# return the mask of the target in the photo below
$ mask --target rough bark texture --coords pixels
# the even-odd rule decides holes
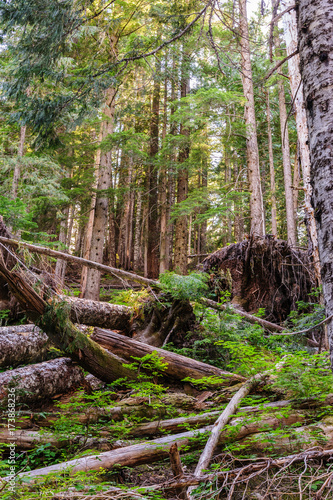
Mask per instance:
[[[182,215],[177,218],[175,225],[174,263],[174,269],[177,273],[186,275],[187,271],[187,233],[188,223],[186,215]],[[186,200],[188,195],[188,167],[186,163],[189,157],[190,148],[189,147],[189,130],[181,123],[180,132],[184,139],[184,141],[180,151],[178,161],[180,165],[178,170],[177,179],[177,202],[178,204]],[[188,74],[187,63],[188,63],[186,54],[184,54],[182,62],[181,75],[181,98],[185,98],[189,92],[189,88],[190,82]]]
[[[255,112],[253,83],[252,74],[249,36],[247,16],[246,0],[239,0],[239,21],[241,53],[241,71],[244,95],[246,100],[245,109],[245,121],[247,129],[247,150],[248,172],[250,195],[250,199],[251,233],[257,236],[261,236],[265,234],[265,224],[264,217],[263,200],[260,175],[259,158]]]
[[[47,400],[60,393],[65,393],[82,385],[84,381],[83,371],[68,358],[59,358],[57,359],[4,372],[0,374],[0,401],[6,399],[9,388],[15,388],[15,400],[19,403],[35,402],[39,400]]]
[[[101,153],[100,162],[99,175],[97,187],[97,195],[96,200],[91,244],[90,259],[97,262],[102,263],[103,259],[103,250],[108,218],[108,199],[105,193],[111,186],[111,151]],[[106,118],[102,125],[102,139],[104,139],[113,132],[115,107],[115,102],[116,89],[111,87],[106,91],[105,102],[105,106],[103,111]],[[101,273],[95,269],[89,268],[87,275],[87,284],[84,298],[95,300],[99,300],[100,282]],[[110,51],[110,57],[114,58],[114,51],[116,40],[112,37],[113,46]]]
[[[172,352],[167,351],[141,343],[110,331],[100,329],[96,328],[91,338],[113,352],[129,359],[133,356],[138,357],[142,357],[149,353],[156,351],[168,365],[163,373],[168,376],[181,380],[188,377],[199,379],[205,376],[218,376],[225,379],[225,385],[229,385],[244,380],[243,377],[227,372],[215,367]],[[224,385],[222,381],[220,385]]]
[[[266,106],[267,122],[268,144],[269,161],[270,171],[270,182],[271,220],[271,231],[274,236],[277,237],[277,221],[276,194],[275,173],[274,164],[273,147],[271,125],[271,116],[269,94],[269,90],[267,90],[266,97]]]
[[[94,326],[99,326],[112,329],[129,331],[131,327],[131,319],[134,313],[132,308],[125,306],[90,300],[74,298],[72,297],[62,296],[62,299],[69,304],[71,308],[70,317],[73,322]]]
[[[147,264],[147,278],[157,278],[159,274],[159,239],[160,233],[158,211],[158,175],[157,166],[154,161],[159,149],[159,119],[160,97],[160,80],[159,82],[160,62],[158,58],[156,61],[154,85],[153,89],[152,104],[150,123],[149,165],[148,170],[148,219]]]
[[[48,341],[48,337],[37,328],[31,325],[31,330],[26,332],[24,328],[18,328],[16,332],[6,333],[0,327],[0,368],[7,367],[15,367],[21,364],[36,363],[46,360],[48,355],[48,349],[49,345]]]
[[[280,126],[282,146],[283,171],[284,175],[285,201],[286,206],[287,238],[288,242],[291,246],[295,246],[297,242],[296,231],[296,226],[293,200],[292,177],[290,154],[289,135],[287,120],[287,111],[285,99],[285,93],[282,72],[281,68],[279,68],[278,73],[280,76],[278,83],[279,112],[280,116]],[[276,37],[275,42],[278,50],[280,46],[280,42],[278,37]]]
[[[333,28],[333,5],[331,0],[300,0],[298,14],[298,23],[300,66],[303,82],[303,87],[309,133],[309,139],[311,166],[311,183],[313,190],[312,201],[316,218],[323,290],[327,316],[333,314],[333,270],[332,255],[333,239],[332,235],[333,219],[333,149],[332,145],[333,125],[333,106],[332,97],[333,75],[333,54],[332,50]],[[328,334],[332,366],[333,369],[333,322],[328,323]]]
[[[299,151],[304,190],[304,207],[306,214],[306,221],[308,232],[310,248],[310,252],[312,255],[313,263],[318,284],[321,282],[317,232],[314,214],[314,210],[311,203],[312,191],[312,187],[310,181],[310,164],[309,137],[303,91],[303,82],[301,81],[300,66],[300,58],[298,53],[292,57],[288,59],[288,66],[290,86],[293,99],[293,105],[296,112],[296,120],[297,134],[299,141]],[[288,56],[295,52],[297,48],[297,39],[298,41],[296,11],[294,8],[282,16],[285,43]],[[294,6],[294,0],[281,0],[281,6],[286,9]]]
[[[102,468],[109,470],[115,467],[124,466],[129,467],[160,460],[167,457],[171,446],[175,443],[177,443],[178,448],[188,450],[200,447],[200,441],[192,439],[210,431],[212,427],[207,427],[193,431],[188,431],[180,434],[164,437],[153,441],[145,442],[118,449],[111,451],[85,457],[27,472],[20,473],[18,477],[33,480],[38,477],[54,472],[67,471],[73,473],[80,471],[99,470]],[[242,419],[236,419],[228,430],[220,433],[219,444],[235,441],[260,431],[280,428],[298,422],[304,422],[304,415],[295,413],[286,417],[281,415],[275,416],[265,416],[257,422],[245,423],[242,426]]]
[[[286,241],[267,237],[263,238],[251,238],[240,243],[231,245],[215,252],[203,261],[203,270],[211,274],[211,286],[218,297],[219,291],[230,290],[232,303],[236,306],[241,307],[250,312],[255,312],[260,308],[265,308],[266,319],[275,323],[284,321],[292,309],[296,309],[296,302],[300,300],[309,301],[309,293],[315,285],[315,279],[311,263],[306,252],[290,248]]]

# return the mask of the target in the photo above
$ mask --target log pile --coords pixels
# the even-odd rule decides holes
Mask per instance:
[[[154,477],[138,491],[128,490],[123,498],[150,498],[143,495],[162,489],[166,498],[197,499],[195,487],[207,483],[221,489],[221,498],[238,499],[237,489],[242,484],[241,497],[246,498],[246,488],[251,487],[251,480],[272,468],[280,468],[295,463],[330,460],[333,456],[333,421],[330,415],[333,399],[332,393],[324,399],[298,401],[284,398],[282,393],[267,392],[267,384],[273,375],[270,371],[247,378],[155,346],[157,330],[161,333],[159,342],[175,327],[175,317],[185,311],[186,321],[193,314],[188,303],[185,309],[179,302],[143,320],[131,308],[62,297],[36,291],[20,272],[14,270],[2,260],[0,264],[0,273],[33,323],[21,326],[0,328],[0,367],[7,370],[0,373],[0,442],[5,445],[4,459],[14,440],[19,456],[51,447],[56,462],[23,470],[29,461],[18,467],[16,481],[20,491],[35,491],[36,484],[53,474],[55,478],[73,476],[77,473],[96,473],[92,485],[102,470],[122,474],[130,468],[139,471],[136,477],[140,477],[140,466],[162,462],[163,479],[154,484]],[[51,498],[90,498],[85,489],[91,478],[87,475],[83,479],[84,487],[80,493],[65,491],[52,494]],[[273,401],[247,406],[242,401],[249,394],[271,396]],[[14,391],[16,401],[14,430],[8,426],[8,403]],[[184,378],[194,381],[206,378],[206,389],[201,391],[194,384],[184,383]],[[181,462],[195,452],[193,471],[189,471]],[[123,490],[113,487],[107,489],[110,498],[121,498]],[[333,476],[326,474],[319,490],[325,493]],[[267,322],[262,325],[268,331],[281,332],[278,325]],[[214,460],[222,465],[213,474],[207,471]],[[144,363],[144,359],[155,359],[155,368],[149,370]],[[60,452],[66,450],[71,456],[67,461],[60,457]],[[244,453],[251,454],[251,460],[244,464]],[[165,483],[166,469],[170,469],[170,481]],[[0,491],[7,489],[5,478],[0,485]],[[274,480],[266,479],[269,488],[273,488]],[[271,458],[272,449],[282,458]],[[221,407],[221,394],[227,403]],[[51,345],[52,352],[56,359],[49,359]],[[248,320],[255,321],[250,314]]]

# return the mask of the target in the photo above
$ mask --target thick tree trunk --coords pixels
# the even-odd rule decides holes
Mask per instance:
[[[177,218],[175,225],[174,263],[174,270],[178,273],[183,275],[187,274],[187,256],[188,252],[187,247],[188,240],[187,236],[188,226],[187,215],[182,215]],[[179,204],[187,199],[188,191],[188,167],[186,163],[189,157],[189,130],[181,123],[180,134],[183,136],[184,142],[181,147],[178,160],[180,165],[177,177],[177,203]],[[188,63],[186,55],[184,54],[182,63],[181,86],[181,98],[186,97],[189,92],[190,86],[190,82],[187,65]]]
[[[246,0],[239,0],[239,10],[241,58],[241,72],[244,95],[246,100],[245,109],[245,121],[247,129],[247,150],[248,172],[250,196],[251,233],[258,236],[265,235],[265,227],[263,201],[260,173],[256,123],[255,113],[253,83],[251,64],[250,47],[248,24],[247,17]]]
[[[271,125],[271,116],[269,96],[269,88],[266,93],[266,106],[267,122],[268,144],[269,161],[270,173],[270,187],[271,209],[271,231],[274,236],[277,237],[277,223],[276,192],[275,175],[274,162],[273,147]]]
[[[158,58],[155,69],[156,73],[153,90],[150,126],[149,164],[148,175],[148,223],[147,227],[148,231],[147,252],[147,278],[157,278],[159,274],[159,241],[160,233],[158,211],[158,182],[157,167],[155,161],[159,148],[159,118],[160,96],[160,83],[159,79],[160,67],[160,63]]]
[[[142,258],[142,248],[140,244],[141,239],[142,227],[143,222],[142,219],[142,192],[141,183],[139,183],[138,188],[136,200],[136,205],[135,228],[134,244],[133,255],[133,267],[136,272],[142,270],[143,265]]]
[[[95,160],[95,164],[94,179],[92,186],[92,194],[91,198],[89,216],[87,224],[85,229],[84,244],[83,259],[89,259],[90,257],[92,237],[94,222],[95,213],[96,197],[96,192],[98,183],[100,163],[101,155],[101,151],[99,147],[96,152]],[[84,266],[82,269],[81,278],[81,297],[84,297],[86,293],[87,283],[88,268]],[[99,144],[102,140],[102,132],[100,132],[99,137]]]
[[[161,460],[167,457],[171,446],[176,442],[178,447],[182,451],[186,446],[186,450],[196,449],[201,446],[201,440],[192,439],[210,431],[212,427],[206,427],[192,431],[188,431],[180,434],[168,436],[152,441],[137,444],[107,452],[85,457],[27,472],[20,473],[17,477],[33,481],[38,477],[57,472],[66,471],[72,474],[81,471],[100,470],[100,468],[111,470],[116,467],[130,467]],[[295,413],[287,416],[267,416],[256,422],[247,423],[246,420],[243,426],[240,419],[236,419],[229,430],[220,433],[219,443],[233,442],[255,433],[265,430],[275,429],[299,422],[303,422],[305,418],[300,414]]]
[[[53,360],[44,362],[34,365],[30,365],[12,370],[7,371],[0,374],[0,401],[4,401],[14,390],[15,396],[16,403],[26,403],[49,399],[57,394],[66,393],[80,386],[84,383],[84,375],[82,369],[67,358],[60,358]]]
[[[300,66],[303,82],[304,97],[307,114],[311,167],[312,200],[317,226],[322,283],[327,317],[333,313],[333,274],[332,251],[333,239],[332,235],[333,219],[333,157],[332,153],[333,119],[332,89],[333,79],[333,62],[332,49],[333,27],[333,3],[329,0],[300,0],[298,12],[298,26],[300,61]],[[328,334],[332,366],[333,370],[333,322],[328,323]]]
[[[229,385],[244,380],[243,377],[227,372],[215,367],[178,354],[163,350],[134,340],[107,330],[95,328],[91,339],[103,346],[114,353],[130,360],[133,357],[142,357],[155,351],[168,365],[163,373],[169,377],[181,380],[187,377],[198,379],[203,377],[216,376],[222,379],[219,383],[222,385]]]
[[[303,91],[303,82],[301,81],[300,66],[300,56],[297,54],[288,59],[289,78],[294,107],[296,112],[296,120],[297,134],[299,142],[299,150],[304,190],[304,206],[306,214],[306,221],[310,242],[310,247],[318,285],[321,283],[317,230],[315,221],[314,210],[311,203],[312,192],[310,167],[309,137]],[[296,9],[292,9],[282,17],[285,43],[288,56],[296,51],[298,38],[297,31]],[[285,9],[295,4],[294,0],[281,0],[281,6]]]
[[[22,364],[37,363],[46,360],[48,355],[48,350],[49,344],[47,335],[41,332],[38,328],[33,325],[27,325],[30,331],[25,331],[27,328],[18,327],[15,332],[9,333],[5,333],[7,329],[0,328],[0,368],[9,367],[15,367]]]
[[[101,153],[96,203],[95,205],[94,220],[90,255],[90,259],[96,262],[103,263],[103,252],[105,236],[107,227],[108,211],[108,198],[105,191],[111,187],[111,151]],[[104,139],[113,132],[115,107],[115,101],[116,89],[111,87],[106,92],[106,100],[104,110],[106,119],[102,124],[102,139]],[[85,299],[99,300],[100,284],[101,273],[95,269],[88,268],[87,277],[87,285],[84,297]]]
[[[125,306],[96,301],[63,296],[62,299],[69,304],[71,309],[70,313],[70,317],[73,322],[93,326],[100,326],[104,328],[110,328],[120,330],[129,331],[131,327],[131,320],[134,313],[132,308]]]

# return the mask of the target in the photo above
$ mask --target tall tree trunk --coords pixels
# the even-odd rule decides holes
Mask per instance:
[[[269,90],[267,90],[266,97],[266,106],[267,122],[268,144],[269,161],[270,171],[270,180],[271,202],[271,230],[273,235],[277,237],[277,221],[276,217],[277,213],[276,204],[276,196],[275,173],[274,165],[273,146],[272,140],[271,121],[271,116],[269,96]]]
[[[177,218],[175,225],[174,266],[174,270],[180,274],[187,274],[187,234],[188,224],[186,215],[182,215]],[[187,199],[188,191],[188,167],[186,163],[189,157],[189,129],[182,124],[180,125],[180,134],[184,137],[184,142],[181,147],[178,159],[180,165],[179,167],[177,179],[177,202],[178,204]],[[186,54],[184,54],[181,72],[181,98],[186,97],[189,92],[190,84],[187,65],[188,63]]]
[[[26,126],[22,126],[20,129],[20,137],[17,156],[18,156],[17,161],[16,160],[14,171],[12,185],[12,198],[15,199],[17,198],[18,187],[21,171],[21,159],[24,155],[24,148],[26,132]]]
[[[333,156],[332,151],[333,117],[332,91],[333,73],[332,41],[333,37],[333,5],[331,0],[300,0],[298,7],[298,26],[300,65],[302,76],[304,97],[306,108],[309,137],[312,195],[312,200],[317,226],[319,251],[321,267],[321,274],[327,317],[333,313],[333,270],[332,255],[333,237],[332,233],[333,221]],[[328,323],[328,335],[332,367],[333,369],[333,321]]]
[[[102,263],[103,259],[103,251],[106,228],[107,228],[108,206],[108,198],[104,192],[111,187],[111,151],[101,153],[98,183],[97,188],[97,195],[94,216],[94,220],[90,255],[90,259],[97,262]],[[115,98],[116,90],[112,87],[106,91],[106,97],[104,109],[104,114],[106,118],[102,124],[102,139],[106,138],[109,134],[112,134],[114,126]],[[95,300],[99,300],[100,280],[100,272],[94,269],[89,269],[87,275],[87,286],[84,294],[84,298]]]
[[[60,223],[59,242],[65,246],[67,241],[67,231],[68,221],[69,207],[67,207]],[[61,259],[57,259],[55,270],[55,277],[60,286],[62,286],[64,282],[65,272],[67,262]],[[61,248],[61,251],[67,251],[67,246],[65,249]]]
[[[300,56],[297,54],[288,60],[289,77],[292,95],[294,100],[294,107],[296,111],[296,123],[298,139],[304,190],[304,203],[306,215],[306,221],[315,271],[318,284],[321,282],[317,230],[315,221],[314,210],[311,203],[312,192],[310,168],[309,136],[303,90],[303,83],[301,79],[300,68]],[[283,16],[283,25],[287,54],[289,55],[297,49],[297,26],[296,11],[292,10]],[[282,0],[282,7],[286,8],[294,4],[293,0]]]
[[[139,180],[139,184],[137,187],[136,205],[135,228],[134,244],[133,255],[133,267],[135,271],[142,270],[142,253],[141,248],[140,242],[141,244],[142,220],[142,196],[141,183]]]
[[[95,164],[94,179],[92,186],[92,193],[90,205],[89,218],[85,230],[83,257],[83,258],[88,260],[90,257],[92,237],[94,223],[95,213],[96,197],[96,193],[98,182],[100,163],[101,155],[101,151],[99,147],[96,152],[95,160]],[[83,266],[81,274],[81,291],[80,296],[85,297],[87,285],[88,268]],[[99,136],[99,144],[102,140],[102,131],[100,131]]]
[[[159,272],[162,273],[169,269],[169,244],[168,217],[168,213],[167,170],[165,163],[163,163],[160,172],[160,259]],[[165,74],[164,89],[163,117],[162,141],[165,140],[167,128],[167,109],[168,97],[167,93],[168,87],[168,80]],[[167,59],[165,59],[165,67],[167,64]]]
[[[279,103],[280,125],[281,132],[282,154],[283,162],[284,182],[285,192],[287,227],[287,238],[288,242],[291,246],[295,246],[297,242],[295,217],[293,200],[292,177],[290,155],[289,136],[287,120],[287,112],[285,100],[285,94],[284,85],[282,79],[282,71],[280,68],[277,73],[281,76],[278,81],[278,93]],[[275,44],[279,54],[280,44],[278,35],[275,39]]]
[[[155,161],[159,148],[159,117],[160,95],[160,83],[159,79],[160,67],[160,63],[157,61],[155,70],[156,70],[154,82],[150,124],[150,138],[149,153],[150,159],[148,173],[148,221],[147,261],[147,277],[153,279],[158,277],[159,273],[159,242],[160,234],[158,212],[158,181],[157,168]]]
[[[245,121],[247,129],[247,153],[248,173],[250,193],[250,203],[251,233],[260,236],[265,235],[265,228],[263,200],[260,175],[259,156],[255,112],[253,83],[251,63],[248,25],[247,16],[246,0],[239,0],[240,32],[241,60],[241,72],[244,95],[246,100],[245,109]]]

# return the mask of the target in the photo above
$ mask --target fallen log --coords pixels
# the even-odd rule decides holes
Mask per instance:
[[[68,304],[54,301],[47,302],[25,281],[23,277],[16,272],[10,271],[0,262],[0,274],[5,278],[9,285],[12,292],[24,308],[30,320],[34,322],[46,333],[53,344],[70,357],[82,367],[101,380],[108,383],[118,379],[126,377],[130,379],[135,379],[136,375],[134,371],[124,367],[122,359],[101,347],[78,329],[69,319],[69,308]]]
[[[57,436],[49,432],[47,433],[42,433],[33,429],[17,430],[0,429],[0,440],[1,444],[12,444],[14,441],[16,449],[25,450],[34,449],[38,445],[50,445],[56,448],[63,448],[72,445],[76,445],[86,449],[91,448],[98,450],[108,450],[112,449],[112,446],[108,440],[100,438],[88,438],[83,435],[77,435],[62,437]]]
[[[0,373],[0,401],[8,400],[8,401],[20,403],[34,402],[40,400],[46,400],[51,398],[57,394],[66,393],[80,386],[84,383],[84,375],[80,367],[76,365],[68,358],[60,358],[53,360],[44,362],[15,369]]]
[[[109,470],[116,468],[125,466],[130,467],[139,465],[145,463],[150,463],[168,457],[169,451],[172,444],[177,443],[178,448],[182,449],[191,450],[196,449],[201,446],[201,441],[200,436],[210,431],[213,427],[206,427],[193,431],[188,431],[180,434],[168,436],[152,441],[147,441],[137,444],[114,450],[80,458],[27,472],[19,473],[18,478],[24,479],[24,482],[33,481],[37,478],[52,473],[75,473],[81,471],[87,471],[104,469]],[[261,420],[254,422],[249,422],[247,418],[243,420],[244,426],[241,419],[237,419],[226,429],[220,434],[219,444],[236,441],[251,434],[266,430],[281,428],[299,422],[304,422],[305,416],[300,413],[294,413],[287,416],[274,416],[266,415]]]
[[[50,343],[47,336],[36,327],[33,325],[23,325],[16,328],[8,327],[0,328],[0,367],[16,367],[22,364],[29,364],[44,361],[48,358]],[[12,333],[3,333],[7,331]]]
[[[212,429],[211,433],[197,464],[195,471],[195,475],[199,476],[202,475],[203,471],[208,468],[211,460],[219,441],[221,432],[237,409],[238,406],[241,400],[248,395],[253,387],[262,379],[268,376],[271,370],[264,373],[260,373],[255,375],[248,380],[243,385],[232,398],[215,423]],[[190,487],[187,492],[189,499],[193,499],[192,490],[194,488]]]
[[[61,296],[61,299],[68,303],[70,306],[70,318],[73,323],[84,324],[84,325],[97,326],[129,332],[131,327],[131,321],[135,311],[130,307],[91,300],[75,298],[67,296]]]
[[[282,332],[283,328],[281,326],[258,317],[252,315],[246,312],[236,308],[229,304],[218,303],[215,301],[203,297],[200,300],[201,303],[207,306],[216,310],[223,311],[227,310],[231,313],[237,314],[244,318],[244,319],[252,324],[258,324],[268,331],[273,332]]]
[[[168,351],[148,345],[118,334],[114,332],[99,328],[95,328],[91,339],[101,345],[115,354],[120,355],[131,362],[133,357],[142,357],[155,351],[168,365],[162,373],[172,378],[181,380],[187,377],[198,379],[205,377],[219,377],[218,385],[231,385],[234,383],[246,380],[242,376],[230,373],[208,364]]]
[[[153,288],[160,288],[159,282],[116,268],[108,266],[76,256],[53,250],[49,248],[34,245],[1,236],[0,237],[0,242],[9,246],[12,246],[18,249],[21,248],[26,248],[32,252],[53,257],[59,258],[63,260],[77,263],[115,276],[132,281],[134,281]]]

